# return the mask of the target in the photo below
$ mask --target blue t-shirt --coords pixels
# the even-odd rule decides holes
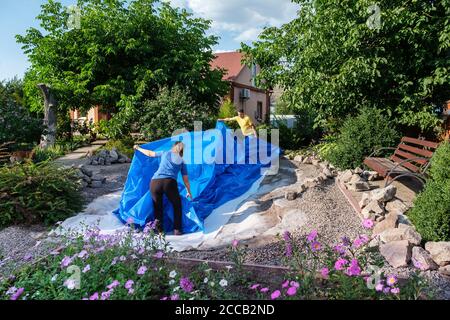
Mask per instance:
[[[170,151],[164,152],[156,152],[156,157],[161,157],[161,161],[158,169],[151,180],[173,178],[171,179],[177,180],[178,174],[181,170],[182,176],[187,175],[187,169],[182,157]]]

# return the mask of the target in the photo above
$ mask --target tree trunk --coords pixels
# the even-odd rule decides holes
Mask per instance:
[[[37,84],[38,88],[42,91],[44,98],[44,122],[45,130],[41,138],[40,147],[46,148],[55,144],[56,140],[56,111],[57,103],[55,99],[53,94],[52,94],[49,86],[45,84]]]

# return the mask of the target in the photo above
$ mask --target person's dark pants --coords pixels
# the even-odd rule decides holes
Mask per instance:
[[[181,199],[179,193],[177,181],[168,177],[167,179],[156,179],[151,181],[150,187],[150,191],[151,191],[154,209],[154,215],[157,222],[157,228],[159,231],[163,231],[163,195],[165,194],[171,203],[173,207],[174,211],[174,229],[181,231],[182,223]]]

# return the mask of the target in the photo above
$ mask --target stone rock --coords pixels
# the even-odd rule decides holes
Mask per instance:
[[[332,178],[334,176],[332,172],[327,168],[324,168],[323,170],[323,174],[327,176],[325,177]]]
[[[116,162],[119,158],[119,156],[118,152],[114,149],[112,149],[109,154],[110,160],[111,158],[111,163],[112,163]]]
[[[92,160],[91,165],[97,166],[98,165],[99,165],[98,161],[96,160]]]
[[[296,199],[297,197],[297,192],[293,191],[286,191],[285,195],[285,199],[289,200],[287,201],[292,201]]]
[[[347,185],[347,189],[351,191],[361,192],[362,191],[366,191],[370,190],[370,186],[367,182],[361,181],[353,183],[348,183]]]
[[[368,205],[363,208],[361,212],[364,218],[368,219],[369,218],[374,218],[376,214],[377,215],[381,215],[384,213],[384,209],[381,204],[377,201],[372,201],[368,203]]]
[[[450,264],[450,242],[427,242],[425,245],[425,249],[430,253],[433,260],[440,266],[445,266]]]
[[[394,212],[399,214],[403,214],[404,213],[408,210],[408,206],[398,199],[395,199],[386,203],[386,210],[389,212]]]
[[[98,163],[100,165],[105,165],[105,158],[99,158]]]
[[[376,215],[375,217],[375,221],[378,223],[384,221],[385,219],[386,218],[382,215]]]
[[[78,167],[80,171],[84,174],[89,177],[92,177],[93,173],[93,171],[87,168],[83,165],[81,165]]]
[[[450,278],[450,265],[448,265],[446,266],[440,267],[439,269],[439,273],[444,274],[442,275],[449,276]]]
[[[319,166],[320,161],[317,159],[312,159],[311,164],[317,167],[318,166]]]
[[[100,158],[104,158],[108,157],[109,153],[109,151],[107,150],[102,149],[104,150],[100,150],[98,154],[96,155]]]
[[[91,182],[91,178],[89,176],[85,175],[82,177],[83,181],[87,182],[85,183],[90,183]]]
[[[434,270],[438,269],[438,267],[431,257],[431,255],[425,250],[421,247],[417,246],[412,249],[412,259],[414,266],[424,271],[430,270]]]
[[[415,228],[410,220],[406,215],[402,214],[398,214],[398,219],[399,227],[408,226]]]
[[[305,178],[304,183],[307,188],[311,188],[316,186],[317,185],[317,181],[316,183],[315,179],[309,178],[310,179],[306,179]]]
[[[408,266],[409,262],[410,262],[412,253],[411,252],[411,248],[410,243],[406,240],[402,240],[398,241],[395,241],[380,245],[380,252],[381,254],[391,266],[395,268],[404,267]]]
[[[299,185],[298,189],[298,193],[304,193],[302,192],[306,191],[307,187],[306,188],[305,183],[304,185],[303,183]]]
[[[379,239],[378,237],[374,237],[368,244],[368,248],[378,248],[380,245],[381,244]]]
[[[349,182],[348,183],[364,182],[364,180],[357,174],[353,174]]]
[[[386,230],[391,229],[393,229],[397,227],[398,217],[398,215],[393,213],[389,213],[391,214],[386,215],[384,220],[375,225],[373,229],[373,235],[377,235],[382,233]]]
[[[416,245],[420,245],[422,239],[419,233],[416,232],[413,228],[409,227],[410,228],[394,228],[388,229],[384,231],[380,234],[380,240],[385,243],[389,243],[389,242],[405,240],[409,241],[411,244]]]
[[[126,163],[131,163],[132,161],[130,158],[126,157]]]
[[[83,190],[84,189],[88,187],[89,185],[86,181],[82,180],[81,182],[81,186]]]
[[[378,179],[379,176],[378,172],[374,171],[364,171],[362,174],[366,180],[370,181],[374,181],[374,180]]]
[[[303,161],[303,164],[312,164],[312,160],[311,157],[305,157]]]
[[[371,200],[376,200],[382,202],[384,202],[389,201],[393,199],[395,195],[397,190],[395,186],[391,185],[385,188],[372,190],[370,196]]]
[[[304,157],[302,155],[298,155],[294,157],[294,161],[301,163],[303,163]]]
[[[354,172],[353,170],[354,173],[359,175],[363,173],[363,171],[360,167],[356,167],[358,168],[355,168]]]
[[[353,173],[351,170],[347,170],[343,172],[342,173],[340,177],[340,181],[343,183],[347,183],[352,179]]]
[[[100,181],[92,181],[90,185],[91,188],[98,188],[102,187],[102,182]]]
[[[362,209],[368,205],[370,201],[369,193],[366,192],[362,194],[362,197],[359,203],[359,207]]]
[[[320,181],[325,181],[329,178],[326,174],[322,173],[319,175],[319,178],[322,180]]]
[[[126,158],[122,157],[119,157],[119,160],[118,158],[117,162],[122,164],[125,163],[126,163]]]

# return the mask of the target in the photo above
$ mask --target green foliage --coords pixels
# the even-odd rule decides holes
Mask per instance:
[[[424,190],[418,195],[414,203],[414,207],[409,211],[408,215],[425,241],[450,241],[450,144],[447,140],[437,149],[431,161],[430,175]]]
[[[383,147],[394,147],[398,144],[399,134],[393,127],[388,117],[384,116],[380,110],[364,108],[358,116],[348,118],[344,123],[338,136],[331,149],[330,148],[323,154],[327,160],[336,166],[342,169],[353,169],[362,165],[364,158],[368,156],[377,149]]]
[[[130,158],[132,158],[134,154],[134,150],[133,147],[135,143],[134,139],[130,136],[123,138],[119,140],[110,140],[106,143],[104,147],[102,147],[99,151],[103,149],[110,150],[114,148],[123,154],[124,154]]]
[[[7,142],[14,141],[17,143],[34,143],[39,142],[41,134],[43,129],[42,124],[42,120],[28,112],[23,106],[23,85],[21,81],[15,79],[5,82],[0,82],[0,144]]]
[[[219,109],[218,117],[219,119],[230,118],[236,116],[237,109],[235,105],[232,103],[230,99],[226,99],[222,104]]]
[[[0,227],[3,227],[14,224],[43,222],[47,224],[51,224],[64,219],[82,209],[82,197],[79,191],[80,186],[75,169],[68,169],[60,168],[53,164],[46,162],[36,164],[29,162],[24,163],[18,163],[11,166],[6,166],[0,167]]]
[[[276,101],[275,108],[275,114],[278,115],[290,115],[295,114],[294,110],[291,105],[287,102],[281,97]]]
[[[66,150],[61,146],[56,144],[56,145],[45,148],[38,146],[33,149],[34,151],[34,155],[33,160],[36,164],[37,163],[54,160],[62,156],[66,153]]]
[[[148,100],[144,102],[142,109],[142,115],[139,120],[140,128],[140,133],[147,139],[151,141],[166,137],[170,137],[175,130],[184,129],[192,132],[194,125],[194,121],[200,121],[204,122],[203,129],[210,125],[211,121],[217,110],[213,114],[207,105],[203,104],[196,104],[187,92],[178,87],[171,88],[173,89],[162,88],[157,97],[153,100]]]
[[[450,46],[450,1],[418,1],[386,0],[376,1],[381,13],[381,28],[369,28],[366,23],[373,13],[368,10],[375,1],[367,0],[294,0],[300,5],[297,18],[279,28],[266,28],[252,47],[242,44],[243,50],[247,55],[248,62],[255,61],[263,68],[257,79],[261,86],[279,86],[285,90],[286,101],[295,109],[312,109],[318,111],[317,122],[324,126],[329,119],[344,120],[348,115],[355,116],[363,106],[384,110],[398,124],[420,129],[426,131],[435,127],[439,122],[433,110],[449,98],[448,89],[450,82],[450,59],[448,59]]]
[[[139,120],[144,101],[155,98],[159,87],[178,85],[188,89],[193,100],[199,104],[205,103],[213,109],[219,99],[228,89],[226,82],[222,81],[222,71],[210,69],[210,61],[214,58],[212,49],[217,43],[217,37],[206,35],[210,25],[210,21],[194,17],[185,10],[172,8],[169,3],[152,0],[113,1],[79,0],[77,4],[81,12],[81,27],[70,30],[67,25],[69,14],[60,2],[52,0],[41,6],[41,12],[37,18],[43,30],[32,28],[28,29],[25,35],[17,35],[17,41],[23,45],[23,49],[30,59],[31,67],[25,77],[25,92],[27,101],[33,110],[42,110],[42,98],[36,88],[37,83],[41,82],[50,84],[57,99],[60,113],[65,113],[75,106],[82,111],[86,111],[95,105],[100,105],[105,112],[111,112],[113,118],[109,125],[112,131],[110,136],[116,138],[128,133],[133,123]]]

